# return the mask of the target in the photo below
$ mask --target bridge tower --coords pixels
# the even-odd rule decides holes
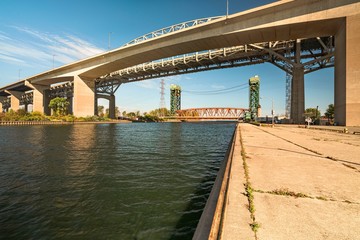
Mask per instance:
[[[250,78],[249,81],[249,109],[252,121],[255,121],[258,116],[258,111],[260,107],[259,101],[260,97],[259,95],[260,85],[260,79],[256,74],[255,76]]]
[[[173,84],[171,84],[170,89],[170,112],[173,116],[177,110],[181,110],[181,87],[177,85]]]

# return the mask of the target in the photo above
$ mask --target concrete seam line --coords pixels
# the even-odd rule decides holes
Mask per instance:
[[[260,226],[260,224],[259,223],[255,221],[255,214],[254,197],[253,193],[254,191],[249,180],[249,171],[248,166],[246,160],[246,154],[245,149],[243,144],[243,140],[240,126],[239,128],[239,132],[241,149],[241,155],[243,160],[243,164],[245,175],[245,181],[246,179],[245,187],[245,191],[248,198],[249,207],[248,209],[250,213],[250,217],[252,221],[251,225],[250,226],[254,233],[255,239],[257,240],[257,231]]]

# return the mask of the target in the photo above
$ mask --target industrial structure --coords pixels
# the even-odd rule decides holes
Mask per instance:
[[[255,76],[250,78],[249,81],[249,108],[250,116],[252,121],[256,121],[256,120],[259,115],[260,103],[259,104],[260,98],[259,92],[260,90],[260,79],[257,75]]]
[[[173,115],[179,110],[181,109],[181,87],[177,85],[173,84],[170,87],[170,114]]]
[[[72,113],[77,116],[87,116],[97,114],[97,99],[102,98],[109,99],[109,117],[115,117],[115,92],[122,84],[154,78],[223,68],[238,67],[255,64],[270,63],[288,73],[287,82],[287,108],[290,113],[290,121],[294,123],[304,123],[305,99],[304,76],[311,72],[330,67],[335,67],[334,99],[335,111],[335,120],[339,125],[360,126],[360,99],[357,95],[360,91],[360,76],[357,71],[360,67],[360,52],[356,50],[360,41],[360,2],[356,0],[344,0],[340,1],[328,0],[304,0],[300,1],[283,0],[253,9],[225,16],[199,19],[178,24],[144,35],[119,48],[29,77],[0,88],[0,109],[9,109],[18,110],[21,104],[32,104],[33,110],[49,114],[48,104],[51,99],[49,91],[55,84],[71,84]],[[33,93],[26,97],[22,95]]]

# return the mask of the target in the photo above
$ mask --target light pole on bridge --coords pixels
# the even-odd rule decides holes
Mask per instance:
[[[227,0],[226,3],[226,18],[228,18],[229,10],[229,0]]]
[[[111,36],[112,32],[109,32],[108,35],[108,50],[110,50],[111,44]]]

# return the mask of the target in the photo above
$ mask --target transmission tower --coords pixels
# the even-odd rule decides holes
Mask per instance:
[[[259,101],[260,95],[259,97],[260,83],[260,79],[257,75],[255,76],[250,78],[249,81],[249,106],[250,116],[252,121],[255,121],[258,116],[258,111],[260,107]]]
[[[160,115],[159,117],[164,117],[165,114],[164,111],[166,107],[165,102],[165,83],[163,78],[160,83],[160,107],[159,111]]]
[[[173,116],[175,114],[177,110],[181,110],[181,87],[177,85],[172,84],[170,87],[170,112]]]

